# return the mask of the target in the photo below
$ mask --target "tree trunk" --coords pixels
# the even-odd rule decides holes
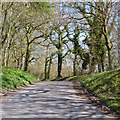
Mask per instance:
[[[24,71],[27,71],[28,70],[29,58],[30,57],[29,53],[30,55],[29,50],[29,43],[27,46],[25,59],[24,66]]]
[[[6,66],[9,66],[9,51],[8,54],[6,62]]]
[[[9,62],[10,52],[10,47],[9,49],[8,47],[7,54],[6,66],[9,66]]]
[[[50,73],[52,61],[52,57],[50,57],[48,70],[48,80],[50,77]]]
[[[102,72],[102,65],[99,61],[98,66],[98,71],[101,72]]]
[[[25,54],[22,54],[20,60],[20,69],[22,69],[23,65],[23,55]]]
[[[102,71],[104,71],[104,60],[101,61],[102,67]]]
[[[20,62],[19,58],[17,59],[16,68],[19,68]]]
[[[62,67],[62,53],[58,53],[58,76],[56,77],[62,77],[61,73]]]
[[[47,78],[47,72],[48,60],[48,45],[46,49],[46,53],[45,64],[45,81]]]
[[[2,56],[1,54],[2,58],[2,66],[5,66],[5,60],[4,62],[5,58],[5,48],[3,52],[2,50]]]
[[[112,53],[111,49],[112,47],[110,42],[109,37],[108,31],[106,25],[104,25],[104,33],[106,44],[107,49],[108,53],[108,57],[109,69],[110,71],[112,68]]]
[[[109,66],[109,70],[113,69],[112,68],[112,53],[111,49],[108,50],[108,54]]]
[[[73,75],[76,76],[76,64],[77,56],[76,53],[74,58],[73,65]]]
[[[4,62],[4,66],[7,66],[7,50],[8,48],[6,46],[5,51],[4,57],[5,55]]]
[[[103,72],[104,70],[104,55],[102,54],[101,53],[100,58],[99,56],[97,63],[98,61],[98,70],[99,72]]]
[[[90,58],[89,68],[89,72],[90,74],[94,72],[95,70],[95,59],[93,57],[91,60]]]
[[[120,69],[120,27],[118,27],[118,66]],[[119,18],[118,19],[118,26],[120,26],[120,11],[119,9],[118,14]],[[120,1],[119,4],[118,6],[120,6]]]
[[[47,78],[47,70],[48,62],[47,58],[45,58],[45,81]]]
[[[120,35],[119,36],[118,38],[119,40],[118,40],[118,66],[120,67]],[[120,34],[120,33],[119,33]]]
[[[56,77],[60,77],[58,78],[62,77],[61,73],[62,69],[62,62],[63,58],[62,53],[62,43],[63,45],[62,40],[63,33],[59,35],[59,42],[58,46],[59,44],[58,51],[58,76]]]

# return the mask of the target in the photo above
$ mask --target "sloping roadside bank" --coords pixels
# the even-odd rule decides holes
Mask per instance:
[[[89,96],[90,94],[96,98],[92,100],[96,101],[95,99],[99,99],[99,102],[98,103],[107,107],[110,109],[112,110],[110,111],[116,112],[119,117],[120,115],[120,70],[111,70],[113,71],[108,71],[100,73],[90,75],[86,75],[80,76],[72,77],[68,79],[67,80],[80,82],[83,87],[89,92]]]
[[[114,111],[106,106],[105,104],[101,103],[98,97],[93,94],[93,93],[88,91],[83,85],[81,82],[74,80],[76,81],[71,81],[73,82],[73,86],[76,91],[76,95],[82,97],[83,99],[87,99],[91,105],[92,104],[94,106],[96,106],[99,110],[100,111],[104,113],[106,115],[110,116],[114,118],[116,118],[116,120],[119,118],[120,118],[119,114],[118,114]]]
[[[25,72],[21,70],[15,68],[9,67],[4,67],[3,65],[2,70],[2,74],[0,76],[0,86],[2,89],[2,94],[6,94],[7,92],[15,89],[19,89],[20,87],[27,86],[33,83],[38,82],[39,82],[39,76],[36,76],[28,72]]]

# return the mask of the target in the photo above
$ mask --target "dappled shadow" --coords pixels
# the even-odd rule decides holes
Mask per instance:
[[[98,110],[97,107],[93,106],[86,98],[83,98],[75,94],[78,94],[76,90],[74,90],[79,88],[74,88],[72,82],[62,81],[54,82],[56,81],[53,82],[42,82],[20,91],[19,94],[18,94],[14,96],[3,104],[3,117],[6,118],[50,118],[108,118],[111,116],[107,116]]]
[[[77,95],[83,98],[85,98],[89,100],[90,100],[90,102],[91,104],[96,106],[106,114],[108,115],[111,114],[115,116],[116,117],[120,117],[117,113],[116,115],[116,112],[112,109],[108,108],[105,101],[99,100],[97,96],[94,94],[93,93],[93,92],[87,90],[81,83],[77,81],[73,81],[74,90],[75,88],[77,92],[78,93],[74,93]],[[114,100],[112,99],[107,99],[106,98],[107,102],[111,100]]]
[[[120,90],[120,86],[119,88],[120,83],[118,78],[120,77],[119,71],[111,71],[113,72],[109,72],[104,74],[103,73],[99,75],[96,75],[90,78],[90,79],[89,81],[87,77],[86,79],[88,80],[83,80],[83,85],[85,85],[86,86],[88,91],[96,96],[97,96],[98,93],[99,95],[99,96],[108,98],[106,99],[106,102],[109,98],[109,100],[114,100],[113,102],[117,101],[115,100],[119,101],[119,98],[116,98],[119,96]],[[104,103],[105,105],[105,101],[103,101]]]
[[[18,75],[19,77],[24,79],[25,80],[30,84],[31,84],[31,81],[27,79],[26,78],[26,77],[22,75]],[[24,83],[24,85],[25,85],[25,84]]]
[[[57,78],[50,80],[53,81],[64,81],[69,78],[71,77],[69,76],[65,77],[60,77],[62,78],[57,77]]]

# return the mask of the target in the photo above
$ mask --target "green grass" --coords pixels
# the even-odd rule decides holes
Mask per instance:
[[[110,108],[115,111],[120,115],[120,70],[111,70],[113,71],[108,71],[100,73],[90,75],[86,75],[77,77],[74,77],[68,80],[76,80],[81,82],[85,88],[87,88],[88,91],[93,93],[93,94],[97,95],[97,96],[101,102],[102,103],[106,105]]]
[[[25,72],[21,70],[15,69],[17,68],[6,67],[2,67],[2,75],[0,77],[1,82],[0,80],[0,86],[2,86],[2,88],[3,92],[7,90],[7,91],[11,89],[18,88],[20,86],[28,85],[34,82],[38,82],[39,81],[39,77],[31,74],[27,72]]]

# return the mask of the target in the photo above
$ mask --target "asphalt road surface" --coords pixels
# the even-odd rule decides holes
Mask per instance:
[[[22,90],[21,90],[15,95],[10,98],[5,102],[3,103],[2,108],[2,117],[5,118],[111,118],[111,116],[106,115],[100,111],[97,107],[92,105],[88,100],[89,99],[84,98],[81,96],[76,95],[76,91],[73,86],[73,83],[68,81],[54,81],[52,82],[44,82],[38,83],[29,87],[27,87]]]

